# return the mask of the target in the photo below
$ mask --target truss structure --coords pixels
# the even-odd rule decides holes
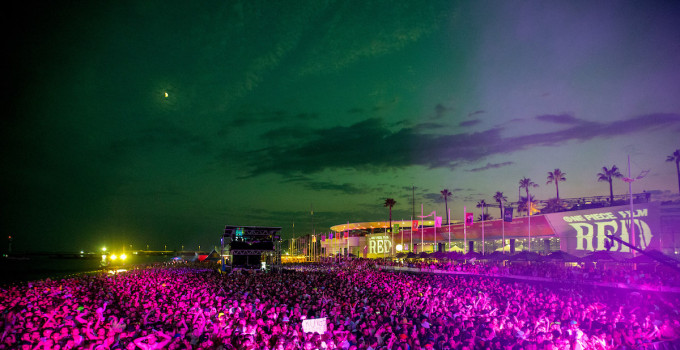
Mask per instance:
[[[281,272],[282,265],[281,262],[281,239],[279,234],[281,227],[245,226],[226,225],[221,240],[222,271],[225,271],[227,267],[225,260],[225,247],[227,253],[230,257],[230,261],[234,261],[233,256],[237,256],[258,255],[267,254],[268,260],[274,271]],[[249,243],[255,243],[272,242],[272,249],[231,249],[231,243],[237,239]]]

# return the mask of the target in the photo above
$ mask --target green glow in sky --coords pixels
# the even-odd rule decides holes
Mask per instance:
[[[633,172],[651,171],[633,190],[652,192],[655,199],[667,199],[678,193],[675,166],[664,159],[680,146],[680,28],[677,24],[680,6],[673,2],[570,2],[340,1],[295,1],[291,2],[215,1],[113,1],[27,5],[13,14],[19,24],[10,31],[10,105],[2,124],[3,195],[2,228],[18,250],[76,250],[127,245],[176,248],[216,245],[224,224],[282,226],[284,237],[303,234],[311,231],[311,206],[317,233],[340,223],[387,220],[384,198],[395,198],[394,219],[410,219],[412,186],[416,186],[416,206],[444,211],[439,192],[445,188],[454,193],[449,204],[455,219],[481,199],[491,202],[496,190],[516,201],[518,179],[528,176],[541,186],[533,191],[539,200],[555,197],[554,186],[546,184],[547,172],[560,167],[568,180],[560,185],[561,198],[608,194],[608,185],[595,181],[601,167],[616,165],[625,172],[628,153],[633,159]],[[615,193],[626,193],[626,183],[615,183]]]

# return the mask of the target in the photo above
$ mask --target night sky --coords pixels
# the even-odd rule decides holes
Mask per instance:
[[[555,185],[546,184],[547,172],[560,168],[568,180],[560,184],[560,198],[610,194],[608,184],[595,181],[602,167],[616,165],[627,174],[627,154],[631,155],[633,176],[650,169],[648,176],[634,183],[634,192],[651,191],[655,200],[677,198],[678,185],[674,163],[665,160],[680,144],[680,2],[674,1],[295,1],[66,1],[26,3],[11,14],[13,26],[5,29],[9,50],[9,102],[2,119],[2,231],[17,251],[94,250],[101,246],[170,249],[216,246],[224,224],[281,226],[284,238],[311,232],[313,207],[317,233],[341,223],[388,220],[385,198],[395,198],[394,219],[410,219],[413,185],[417,210],[445,212],[440,191],[446,188],[454,194],[449,204],[454,219],[462,219],[463,206],[472,207],[482,198],[491,203],[497,190],[516,202],[519,179],[526,176],[541,186],[531,191],[539,199],[555,198]],[[614,194],[627,193],[627,184],[616,179]]]

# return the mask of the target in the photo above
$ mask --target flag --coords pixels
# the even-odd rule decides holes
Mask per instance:
[[[472,213],[466,213],[465,222],[465,226],[471,226],[473,224],[474,220],[474,214]]]
[[[316,235],[313,235],[312,237],[312,241],[314,244],[317,240]]]
[[[512,222],[513,220],[513,208],[511,207],[507,207],[505,208],[504,209],[504,216],[503,220],[506,222]]]
[[[323,234],[321,236],[321,242],[325,242],[326,236],[327,235]]]
[[[329,235],[329,239],[332,240],[333,238],[333,232],[330,232]]]
[[[435,217],[435,227],[442,227],[442,217]]]
[[[345,231],[344,233],[344,237],[342,238],[349,238],[349,231]]]
[[[418,231],[419,221],[417,220],[413,220],[412,223],[412,227],[411,225],[412,231]]]

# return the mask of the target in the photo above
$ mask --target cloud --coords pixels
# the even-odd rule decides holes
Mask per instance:
[[[314,181],[307,177],[303,176],[293,176],[282,182],[285,183],[299,183],[304,187],[310,190],[317,191],[332,191],[339,192],[345,194],[357,194],[366,193],[367,191],[363,189],[359,188],[353,184],[347,183],[338,183],[327,181]]]
[[[434,3],[390,3],[386,5],[379,2],[363,1],[352,4],[333,6],[333,11],[324,13],[323,20],[316,21],[312,30],[316,35],[310,35],[308,43],[310,47],[304,54],[306,58],[299,70],[300,76],[322,74],[344,69],[364,60],[381,57],[400,50],[420,40],[437,29],[441,21],[447,19],[442,14],[442,9]],[[381,29],[376,31],[374,26],[366,26],[370,22]]]
[[[535,119],[542,121],[559,124],[577,124],[583,121],[568,114],[561,114],[559,115],[544,115],[536,116]]]
[[[420,123],[413,126],[413,130],[418,131],[423,131],[425,132],[435,130],[439,130],[446,127],[446,125],[440,123],[430,122],[426,122],[424,123]]]
[[[459,123],[459,126],[464,127],[468,127],[473,126],[477,124],[481,123],[481,120],[477,120],[479,119],[475,120],[469,120],[463,121]]]
[[[426,201],[436,203],[445,203],[443,196],[439,192],[437,193],[427,193],[422,196],[426,199]],[[448,199],[449,204],[450,202],[451,204],[453,200],[459,198],[459,196],[454,194]]]
[[[435,119],[439,119],[443,117],[446,113],[446,112],[450,110],[450,108],[448,108],[441,104],[437,104],[435,107]]]
[[[478,172],[490,169],[493,169],[511,165],[515,163],[511,161],[507,161],[509,162],[497,163],[487,163],[485,166],[471,169],[466,171],[471,172]]]
[[[302,112],[294,114],[284,111],[277,110],[277,111],[244,112],[240,112],[229,124],[230,127],[246,127],[252,125],[268,123],[289,123],[299,121],[306,121],[318,119],[319,115],[318,113],[308,113]]]
[[[389,128],[379,119],[373,118],[348,126],[339,126],[323,129],[316,129],[309,133],[307,138],[299,138],[291,140],[285,144],[278,144],[252,152],[252,157],[245,157],[253,160],[249,165],[252,174],[276,173],[285,175],[314,173],[329,169],[349,169],[378,171],[415,166],[431,168],[454,168],[463,164],[476,162],[497,154],[508,154],[538,146],[556,146],[569,141],[581,141],[618,136],[661,129],[680,129],[680,115],[658,113],[638,116],[628,119],[604,123],[580,120],[561,130],[549,132],[539,132],[517,136],[503,137],[504,128],[496,127],[483,131],[441,135],[431,133],[428,129],[405,126],[400,128]]]

